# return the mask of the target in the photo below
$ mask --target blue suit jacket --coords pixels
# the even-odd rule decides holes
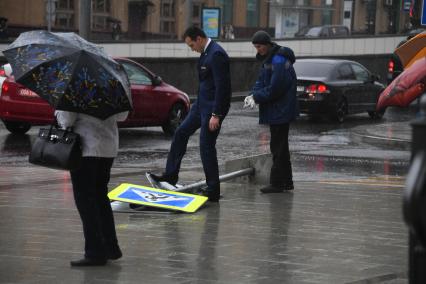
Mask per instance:
[[[229,57],[221,46],[212,40],[206,49],[200,56],[198,63],[199,85],[199,90],[197,100],[193,105],[198,106],[200,112],[204,114],[209,114],[213,113],[224,117],[228,112],[230,107],[231,93],[232,92],[231,87],[230,70]]]

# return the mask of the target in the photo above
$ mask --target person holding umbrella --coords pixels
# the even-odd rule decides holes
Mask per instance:
[[[107,197],[111,168],[118,151],[118,132],[117,121],[122,121],[127,118],[128,112],[124,112],[113,115],[104,120],[86,114],[64,111],[56,111],[55,115],[59,125],[64,128],[73,127],[73,130],[80,135],[82,144],[82,155],[83,157],[80,169],[70,171],[75,203],[82,221],[85,241],[85,251],[84,258],[75,261],[71,261],[71,266],[96,266],[105,265],[108,260],[115,260],[121,258],[122,253],[118,244],[115,228],[114,220],[109,198]]]
[[[14,70],[15,80],[38,94],[56,109],[55,113],[58,124],[63,128],[71,127],[80,135],[83,160],[80,168],[70,172],[75,202],[82,221],[85,244],[84,258],[70,262],[71,266],[96,266],[105,265],[107,261],[122,258],[122,253],[118,244],[110,201],[107,197],[111,168],[118,151],[118,131],[117,122],[125,119],[132,108],[130,83],[123,67],[109,56],[101,47],[85,40],[74,33],[53,33],[41,30],[23,33],[3,52]]]

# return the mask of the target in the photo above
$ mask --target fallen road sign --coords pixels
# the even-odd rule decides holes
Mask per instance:
[[[192,213],[196,211],[207,201],[208,197],[197,195],[177,192],[154,188],[145,186],[123,183],[108,193],[108,197],[112,200],[155,207]]]

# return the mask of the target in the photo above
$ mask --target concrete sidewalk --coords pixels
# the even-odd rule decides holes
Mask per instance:
[[[400,212],[402,185],[402,180],[378,180],[361,180],[356,183],[341,183],[329,181],[298,181],[294,192],[266,195],[260,194],[256,185],[240,183],[225,183],[222,190],[224,197],[219,204],[208,204],[195,214],[155,212],[116,213],[116,226],[124,257],[103,267],[75,269],[70,268],[68,261],[82,257],[83,244],[81,223],[74,205],[69,177],[66,172],[50,170],[37,167],[12,167],[3,169],[0,178],[0,231],[0,283],[255,283],[406,283],[407,259],[407,231],[402,221]],[[123,168],[114,168],[111,186],[115,186],[123,182],[145,183],[143,173]],[[197,180],[203,177],[200,171],[190,170],[182,173],[183,180]]]
[[[219,204],[208,203],[196,213],[188,214],[160,211],[151,211],[115,214],[119,242],[124,254],[123,258],[104,267],[71,269],[68,261],[82,257],[83,244],[81,223],[75,207],[68,173],[36,167],[1,167],[0,176],[0,283],[176,283],[180,284],[199,283],[272,283],[407,283],[408,252],[407,229],[403,222],[401,209],[404,178],[400,176],[373,174],[362,177],[352,176],[343,180],[339,175],[307,175],[311,168],[304,166],[300,168],[295,160],[296,189],[292,192],[265,195],[258,192],[260,185],[241,179],[224,183],[222,187],[223,198]],[[409,143],[411,130],[409,123],[393,124],[388,128],[384,122],[367,130],[361,127],[353,129],[353,134],[373,143],[371,139],[386,140],[398,139],[403,143]],[[122,183],[148,184],[145,178],[145,170],[114,166],[110,185],[111,189]],[[205,177],[199,167],[182,170],[180,177],[184,182],[197,182]],[[323,170],[324,163],[314,162],[311,166]],[[407,156],[409,150],[402,150]]]

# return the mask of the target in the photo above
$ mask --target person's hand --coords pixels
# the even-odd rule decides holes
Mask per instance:
[[[248,108],[249,106],[252,110],[254,108],[256,103],[255,102],[254,97],[253,99],[253,95],[251,95],[247,96],[244,100],[244,103],[243,108]]]
[[[209,130],[212,132],[218,130],[220,127],[220,120],[218,116],[213,116],[210,118],[209,125]]]

